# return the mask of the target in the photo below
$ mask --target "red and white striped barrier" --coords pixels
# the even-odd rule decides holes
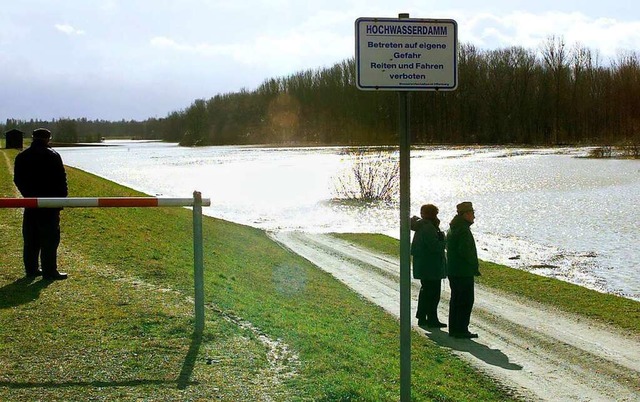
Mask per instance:
[[[193,198],[133,197],[114,197],[86,198],[0,198],[0,208],[59,208],[82,207],[172,207],[193,206],[194,266],[195,318],[195,329],[197,333],[202,334],[205,319],[204,306],[204,277],[202,219],[202,206],[211,206],[211,199],[203,199],[200,192],[194,191]]]
[[[91,198],[70,197],[66,198],[0,198],[0,208],[61,208],[84,207],[169,207],[194,206],[195,198],[173,198],[151,197],[111,197]],[[211,206],[210,199],[202,199],[201,206]]]

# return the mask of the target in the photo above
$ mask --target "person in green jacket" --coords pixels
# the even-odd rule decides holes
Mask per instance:
[[[480,276],[475,240],[470,228],[475,219],[475,213],[471,202],[463,202],[457,205],[457,214],[451,221],[446,243],[448,266],[448,275],[451,292],[449,318],[449,335],[456,338],[478,338],[477,334],[470,332],[468,328],[474,301],[474,276]]]
[[[411,253],[413,257],[413,277],[420,280],[421,284],[416,315],[418,325],[433,328],[439,328],[446,327],[446,324],[439,322],[437,308],[440,300],[442,279],[446,277],[445,244],[444,234],[439,227],[440,221],[437,216],[439,211],[435,205],[426,204],[421,207],[421,218],[414,216],[411,220],[411,229],[415,231],[411,247]]]

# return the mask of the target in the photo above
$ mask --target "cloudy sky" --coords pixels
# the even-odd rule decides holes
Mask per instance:
[[[416,0],[113,0],[2,0],[0,18],[0,121],[10,118],[27,119],[81,118],[113,120],[165,117],[168,113],[186,108],[197,98],[207,99],[217,94],[255,88],[268,78],[288,75],[304,70],[330,66],[354,55],[354,22],[359,17],[396,17],[405,11],[413,18],[443,18],[457,20],[460,43],[471,43],[487,50],[517,45],[536,50],[551,35],[563,38],[568,46],[577,43],[597,51],[604,62],[626,51],[640,52],[640,6],[629,0],[537,0],[533,1],[503,0]]]

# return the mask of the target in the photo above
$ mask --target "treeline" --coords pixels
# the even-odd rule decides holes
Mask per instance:
[[[622,53],[605,65],[596,52],[579,45],[567,46],[562,38],[549,37],[537,51],[518,47],[484,51],[470,44],[460,45],[458,62],[459,87],[453,92],[412,92],[410,98],[412,143],[483,144],[613,144],[640,143],[640,55],[634,51]],[[389,91],[361,91],[356,88],[355,59],[349,59],[328,68],[300,72],[287,77],[268,79],[255,90],[217,95],[207,100],[197,99],[186,109],[170,113],[166,118],[135,122],[85,122],[87,131],[109,137],[125,133],[140,138],[156,138],[188,145],[239,144],[397,144],[398,106],[397,93]]]
[[[141,122],[131,120],[114,122],[103,120],[89,120],[85,118],[79,119],[63,118],[51,121],[32,119],[28,121],[13,119],[7,119],[4,125],[0,123],[0,131],[5,132],[14,128],[18,129],[25,133],[25,137],[30,136],[33,130],[37,128],[46,128],[52,131],[54,142],[67,143],[84,143],[101,142],[103,138],[150,139],[161,139],[159,133],[162,119],[149,119]]]
[[[413,143],[547,144],[619,144],[640,142],[640,55],[636,52],[625,52],[604,66],[598,55],[589,49],[578,45],[568,47],[561,38],[550,37],[542,45],[539,52],[518,47],[487,51],[468,44],[459,48],[459,87],[454,92],[415,92],[411,94],[411,134]],[[169,115],[163,138],[187,145],[260,143],[349,144],[397,144],[398,106],[397,93],[361,91],[356,88],[355,60],[351,59],[325,69],[305,71],[283,78],[268,79],[257,90],[215,96],[208,100],[196,100],[189,108]]]

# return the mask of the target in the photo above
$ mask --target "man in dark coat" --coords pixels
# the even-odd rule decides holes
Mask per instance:
[[[420,280],[421,284],[416,315],[418,319],[418,325],[433,328],[439,328],[446,327],[446,324],[440,322],[438,318],[437,309],[440,300],[442,279],[446,277],[445,250],[445,237],[439,227],[440,221],[437,216],[438,208],[431,204],[421,206],[421,218],[413,216],[411,220],[411,229],[415,231],[411,247],[411,253],[413,257],[413,277]]]
[[[14,182],[23,197],[29,198],[60,197],[66,197],[68,193],[66,174],[60,155],[48,146],[52,134],[49,130],[41,128],[33,131],[33,141],[29,147],[16,156],[14,168]],[[27,277],[34,278],[41,275],[47,280],[59,280],[67,278],[67,274],[58,272],[57,263],[57,251],[60,241],[60,208],[25,208],[22,227],[23,239],[23,260]],[[40,258],[42,270],[37,266]]]
[[[475,213],[471,202],[464,202],[457,205],[457,214],[450,223],[450,227],[447,237],[447,243],[448,275],[451,291],[449,319],[449,335],[458,338],[478,338],[477,334],[471,333],[468,329],[471,314],[474,302],[474,276],[480,275],[475,241],[470,229],[475,219]]]

